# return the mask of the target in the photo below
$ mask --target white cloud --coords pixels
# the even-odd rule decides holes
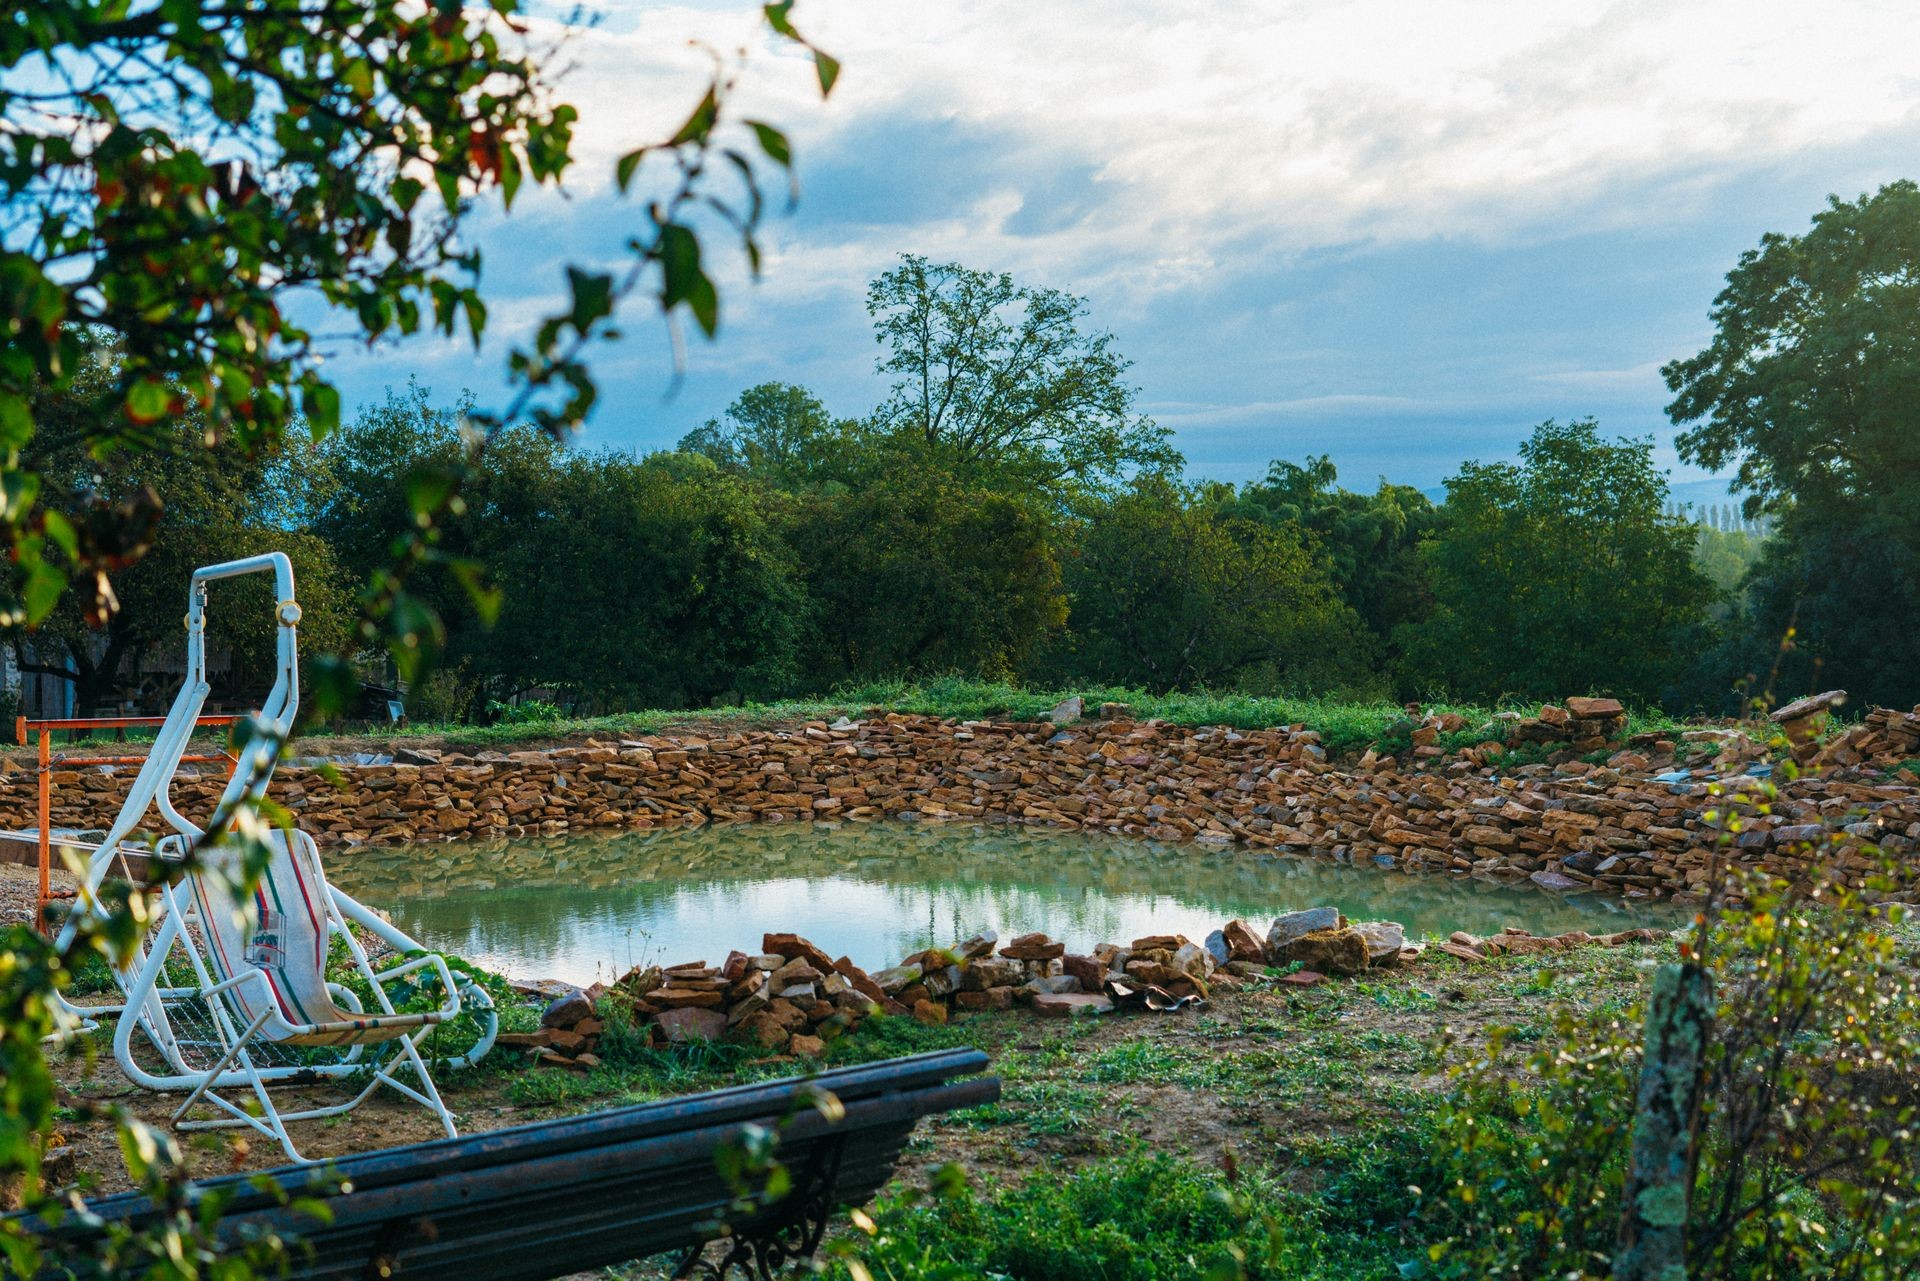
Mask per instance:
[[[1649,361],[1628,368],[1614,369],[1569,369],[1539,372],[1530,376],[1530,382],[1561,391],[1605,394],[1662,391],[1665,386],[1660,374],[1663,361]]]
[[[1390,395],[1336,394],[1277,401],[1243,402],[1226,405],[1212,405],[1177,402],[1148,405],[1158,423],[1187,432],[1210,428],[1233,428],[1302,415],[1325,419],[1361,418],[1389,414],[1402,418],[1453,412],[1460,406],[1430,399]]]
[[[1599,0],[1579,6],[1524,0],[1043,0],[978,0],[941,7],[890,0],[810,0],[794,10],[799,25],[846,64],[840,87],[820,105],[804,53],[768,35],[753,4],[663,5],[624,0],[597,7],[602,21],[570,42],[564,94],[580,106],[581,185],[590,192],[606,184],[613,156],[673,128],[696,97],[712,51],[748,51],[740,103],[789,127],[804,163],[869,135],[873,124],[918,120],[958,127],[974,149],[953,161],[982,171],[978,197],[910,231],[840,228],[836,246],[811,235],[801,266],[779,263],[780,291],[846,287],[905,247],[1039,273],[1126,305],[1256,258],[1353,243],[1549,234],[1671,218],[1717,183],[1808,149],[1842,147],[1920,123],[1910,54],[1920,36],[1920,14],[1909,0],[1861,0],[1835,7],[1765,0]],[[1030,198],[1018,174],[1090,169],[1098,197],[1059,227],[1010,229]],[[857,157],[883,183],[894,156]],[[994,171],[993,160],[1011,152],[1020,164]]]
[[[1368,276],[1363,298],[1344,298],[1353,280],[1289,267],[1367,257],[1368,249],[1450,241],[1497,247],[1631,228],[1656,238],[1707,213],[1722,225],[1735,183],[1785,168],[1850,175],[1852,158],[1920,144],[1920,9],[1910,0],[1847,0],[1829,7],[1761,0],[1059,0],[801,0],[795,21],[846,66],[839,87],[823,105],[804,52],[768,36],[753,0],[612,0],[566,45],[561,96],[581,107],[573,205],[525,195],[509,220],[483,228],[496,304],[491,352],[553,303],[560,261],[605,258],[643,213],[608,198],[615,156],[672,131],[699,96],[713,51],[747,50],[738,105],[793,135],[806,194],[801,220],[769,222],[765,280],[749,287],[737,255],[712,242],[723,291],[724,342],[693,345],[690,364],[720,383],[782,376],[838,388],[835,406],[856,413],[876,391],[860,301],[866,281],[904,249],[999,268],[1094,296],[1098,324],[1120,330],[1164,422],[1218,438],[1276,420],[1420,422],[1507,406],[1523,422],[1614,397],[1658,413],[1658,365],[1678,340],[1614,309],[1543,353],[1528,346],[1534,330],[1483,299],[1459,298],[1445,348],[1372,335],[1347,314],[1396,288],[1433,318],[1433,278]],[[611,378],[656,386],[665,348],[636,314],[629,343],[600,357]],[[1731,251],[1716,245],[1695,312],[1700,317]],[[1362,270],[1419,272],[1392,252]]]

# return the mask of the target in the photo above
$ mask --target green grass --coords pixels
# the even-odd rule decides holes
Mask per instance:
[[[1298,724],[1319,732],[1330,756],[1355,756],[1376,745],[1385,754],[1404,754],[1411,746],[1402,705],[1388,701],[1203,692],[1156,695],[1135,689],[1091,686],[1060,690],[1025,690],[1009,684],[954,677],[884,681],[846,685],[823,697],[704,709],[640,710],[596,717],[545,719],[487,725],[423,723],[347,731],[309,725],[301,733],[370,748],[431,738],[453,748],[488,749],[550,741],[646,735],[693,723],[739,728],[859,715],[871,709],[957,719],[1040,720],[1069,696],[1080,696],[1093,716],[1102,702],[1127,703],[1136,719],[1153,718],[1180,725],[1259,729]],[[1440,744],[1451,753],[1505,735],[1494,714],[1503,710],[1530,715],[1539,709],[1536,702],[1509,700],[1497,706],[1436,702],[1422,705],[1428,713],[1458,713],[1470,723],[1466,729],[1442,737]],[[1631,710],[1629,733],[1678,728],[1680,722],[1658,710]],[[1520,758],[1508,753],[1514,765],[1546,757],[1542,749]],[[151,731],[137,730],[128,733],[128,742],[150,742]],[[221,741],[225,735],[217,732],[200,741]]]
[[[694,722],[730,728],[855,716],[872,709],[957,719],[1041,720],[1068,696],[1081,696],[1091,716],[1102,702],[1125,703],[1137,719],[1153,718],[1180,725],[1257,729],[1299,724],[1319,732],[1330,755],[1354,756],[1377,744],[1392,752],[1406,751],[1403,706],[1384,700],[1360,701],[1330,697],[1291,697],[1209,692],[1154,694],[1135,689],[1089,686],[1063,690],[1028,690],[999,682],[943,677],[915,681],[889,680],[844,686],[821,698],[746,704],[732,707],[682,710],[643,710],[589,718],[571,718],[489,726],[425,723],[336,735],[319,726],[307,732],[375,744],[432,738],[452,747],[495,748],[548,740],[643,735]],[[1441,702],[1424,705],[1429,713],[1455,712],[1468,720],[1469,728],[1443,737],[1442,746],[1455,750],[1499,736],[1493,716],[1502,709],[1531,714],[1538,704],[1517,701],[1495,707]],[[1659,711],[1633,711],[1629,718],[1629,732],[1669,729],[1679,723]]]
[[[1228,1171],[1139,1146],[1066,1174],[1047,1169],[1016,1183],[969,1187],[949,1172],[935,1179],[935,1191],[910,1190],[885,1199],[873,1209],[871,1233],[850,1233],[829,1247],[832,1277],[858,1277],[845,1260],[858,1258],[866,1275],[897,1281],[951,1281],[988,1276],[1013,1281],[1160,1281],[1164,1278],[1262,1277],[1388,1279],[1401,1277],[1423,1243],[1413,1215],[1421,1200],[1408,1187],[1429,1174],[1418,1145],[1404,1142],[1404,1134],[1369,1133],[1327,1143],[1285,1175],[1245,1164]]]
[[[828,1275],[851,1278],[849,1250],[877,1281],[957,1281],[961,1278],[1297,1277],[1383,1281],[1422,1275],[1427,1246],[1448,1236],[1459,1208],[1450,1195],[1449,1148],[1441,1139],[1441,1020],[1494,999],[1523,1044],[1551,1038],[1550,1008],[1564,995],[1607,1012],[1636,1007],[1652,952],[1636,948],[1499,959],[1469,966],[1437,956],[1412,973],[1391,973],[1300,991],[1262,993],[1197,1014],[1096,1023],[1036,1021],[1022,1012],[990,1013],[931,1028],[906,1018],[873,1017],[829,1048],[835,1065],[971,1044],[989,1051],[1003,1087],[1000,1101],[923,1123],[900,1176],[911,1181],[959,1149],[976,1180],[974,1187],[894,1196],[869,1209],[875,1232],[843,1221],[828,1247]],[[537,1070],[500,1083],[513,1104],[579,1111],[793,1072],[726,1045],[692,1045],[653,1049],[615,1034],[600,1045],[605,1066],[588,1076]],[[656,1278],[665,1271],[628,1268],[619,1276]]]

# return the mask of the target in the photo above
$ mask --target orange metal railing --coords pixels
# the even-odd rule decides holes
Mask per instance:
[[[43,930],[48,929],[48,908],[55,898],[51,885],[51,775],[56,768],[144,764],[146,757],[138,755],[96,756],[52,756],[50,735],[61,730],[122,729],[163,725],[165,717],[114,717],[31,719],[21,715],[16,721],[17,742],[26,747],[29,733],[37,733],[38,831],[38,900],[35,915],[36,924]],[[224,761],[237,766],[237,761],[229,752],[215,755],[182,755],[180,763],[215,763]],[[195,727],[230,725],[236,718],[231,715],[209,715],[196,718]]]

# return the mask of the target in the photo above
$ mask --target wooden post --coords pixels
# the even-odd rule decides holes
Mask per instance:
[[[42,728],[38,735],[38,862],[39,884],[35,926],[43,932],[50,932],[50,926],[46,916],[51,900],[50,868],[51,862],[51,774],[50,733]]]
[[[1690,1204],[1701,1087],[1714,1010],[1711,976],[1695,963],[1668,963],[1657,970],[1647,1012],[1643,1067],[1639,1084],[1630,1162],[1623,1194],[1622,1215],[1612,1274],[1614,1281],[1686,1281],[1686,1228]]]

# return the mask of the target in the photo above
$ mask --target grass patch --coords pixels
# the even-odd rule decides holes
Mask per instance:
[[[850,1235],[831,1248],[838,1262],[828,1275],[853,1278],[847,1259],[858,1259],[866,1275],[904,1281],[986,1276],[1015,1281],[1161,1281],[1165,1278],[1317,1277],[1384,1281],[1406,1275],[1402,1268],[1417,1251],[1407,1228],[1420,1199],[1407,1191],[1413,1177],[1425,1174],[1419,1146],[1383,1140],[1354,1140],[1325,1156],[1340,1163],[1306,1190],[1276,1171],[1237,1165],[1228,1171],[1141,1149],[1064,1174],[1044,1170],[1016,1184],[975,1189],[951,1174],[935,1179],[935,1190],[898,1193],[875,1206],[872,1233]]]
[[[1409,747],[1404,706],[1384,700],[1259,695],[1205,691],[1156,695],[1137,689],[1092,686],[1053,690],[1030,690],[999,682],[940,676],[921,680],[883,680],[843,686],[821,697],[702,709],[649,709],[599,716],[504,720],[491,725],[421,723],[348,732],[315,727],[308,734],[335,740],[344,751],[432,738],[452,748],[483,749],[561,740],[642,735],[692,725],[735,728],[855,716],[871,708],[954,719],[1040,720],[1068,696],[1081,696],[1091,713],[1103,702],[1127,703],[1136,719],[1154,718],[1181,725],[1258,729],[1299,724],[1319,732],[1330,755],[1354,756],[1375,745],[1398,755]],[[1503,710],[1532,714],[1538,704],[1510,701],[1496,706],[1441,702],[1423,705],[1429,713],[1456,713],[1467,719],[1470,728],[1445,737],[1442,744],[1452,751],[1505,735],[1494,714]],[[1629,714],[1629,732],[1671,729],[1680,723],[1660,711],[1636,710]],[[149,741],[152,735],[135,730],[129,741]]]

